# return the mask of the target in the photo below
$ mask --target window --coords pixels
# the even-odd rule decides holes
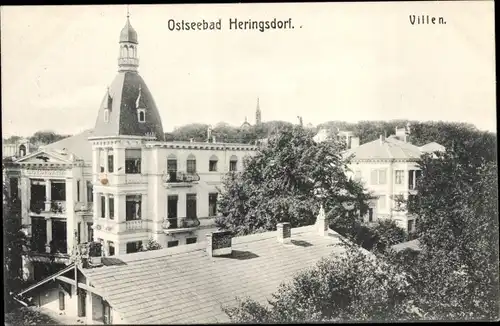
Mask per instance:
[[[10,194],[12,198],[13,199],[17,199],[19,195],[18,194],[19,187],[18,186],[18,178],[11,178],[9,179],[10,189]]]
[[[196,218],[197,214],[196,206],[197,202],[196,194],[187,194],[186,197],[186,217],[189,218]]]
[[[412,232],[414,231],[415,221],[413,220],[408,220],[408,232]]]
[[[137,110],[138,116],[138,120],[140,123],[144,123],[145,121],[145,110],[143,109],[139,109]]]
[[[88,203],[92,203],[93,201],[93,186],[91,181],[87,181],[87,201]]]
[[[132,242],[128,242],[126,245],[126,250],[127,254],[130,253],[135,253],[139,251],[142,247],[142,241],[136,241]]]
[[[80,202],[80,180],[77,180],[77,202]]]
[[[178,240],[174,240],[172,241],[168,241],[167,244],[167,248],[174,247],[178,245],[179,241]]]
[[[411,189],[415,189],[415,173],[414,175],[415,170],[409,170],[408,173],[408,188]]]
[[[140,174],[141,172],[141,149],[126,149],[125,152],[125,169],[127,174]]]
[[[102,302],[103,316],[103,324],[112,324],[111,312],[111,308],[107,302],[103,300]]]
[[[141,205],[142,201],[141,199],[141,195],[130,195],[126,196],[126,221],[133,220],[137,220],[141,219]]]
[[[360,181],[362,178],[362,174],[360,170],[356,170],[355,173],[355,180]]]
[[[395,184],[403,184],[404,171],[402,170],[396,170],[395,173]]]
[[[105,196],[101,196],[101,218],[105,218],[106,200]]]
[[[379,195],[378,203],[378,207],[381,209],[385,209],[386,207],[386,197],[385,195],[381,195],[380,197]]]
[[[176,182],[177,180],[177,160],[174,158],[168,158],[167,161],[167,171],[169,175],[169,181],[172,182]]]
[[[110,256],[114,256],[115,254],[115,250],[114,243],[110,241],[108,243],[108,255]]]
[[[167,210],[168,208],[168,218],[171,219],[175,219],[179,216],[177,216],[177,212],[178,196],[176,195],[169,195],[167,201],[168,205]],[[171,221],[171,223],[176,223],[176,219],[175,221]]]
[[[80,244],[81,242],[81,222],[78,222],[77,227],[77,244]]]
[[[377,169],[371,171],[371,184],[374,185],[382,185],[386,184],[386,169]]]
[[[373,208],[368,208],[368,220],[369,222],[373,222]]]
[[[188,158],[187,161],[187,173],[191,173],[190,174],[196,173],[196,160],[194,156],[194,155],[191,154]]]
[[[197,242],[197,237],[193,237],[189,238],[186,238],[186,244],[192,244]]]
[[[87,225],[87,236],[88,236],[87,240],[88,242],[92,242],[93,240],[93,224],[92,222],[88,222]]]
[[[109,208],[109,217],[110,219],[114,219],[114,197],[110,196],[108,201],[109,205],[108,204]]]
[[[108,123],[109,121],[109,109],[105,109],[104,112],[104,122]]]
[[[61,201],[65,201],[66,199],[66,186],[64,181],[56,180],[52,180],[51,183],[51,198],[52,200]]]
[[[65,296],[64,292],[60,291],[59,294],[59,310],[64,311],[65,309]]]
[[[112,152],[110,155],[109,153],[107,158],[108,160],[108,171],[109,173],[113,173],[114,171],[114,156]]]
[[[229,170],[232,171],[237,171],[237,163],[238,159],[237,156],[233,155],[230,158],[229,166]]]
[[[209,171],[212,172],[216,172],[217,170],[217,166],[218,158],[214,155],[213,154],[210,158],[209,163]]]
[[[218,194],[216,193],[210,193],[209,196],[209,216],[216,216],[217,212],[217,198]]]

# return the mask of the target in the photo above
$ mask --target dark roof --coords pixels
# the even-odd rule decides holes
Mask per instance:
[[[420,159],[422,153],[418,147],[410,143],[402,141],[391,135],[383,140],[378,139],[361,145],[347,151],[346,154],[348,156],[353,155],[353,160],[387,159],[410,160]]]
[[[158,140],[164,140],[164,136],[161,118],[152,95],[142,77],[136,71],[127,71],[125,72],[119,72],[109,88],[109,94],[112,99],[111,108],[109,114],[109,122],[104,122],[104,111],[108,105],[108,92],[105,94],[100,107],[94,130],[94,136],[116,136],[120,135],[137,136],[144,136],[151,132],[155,133]],[[139,102],[141,108],[145,108],[145,122],[141,124],[138,120],[136,102],[139,97],[139,93],[141,94]]]
[[[121,31],[120,36],[120,42],[128,42],[136,44],[138,44],[138,40],[137,33],[131,25],[130,22],[129,18],[127,16],[127,20],[126,24]]]
[[[226,257],[209,257],[206,252],[206,241],[201,243],[113,257],[121,260],[123,264],[81,270],[94,287],[102,292],[111,306],[121,314],[124,322],[134,324],[201,323],[228,322],[228,317],[221,309],[221,305],[234,305],[236,296],[241,298],[248,297],[265,304],[277,290],[280,283],[291,279],[299,271],[312,266],[323,257],[327,257],[335,252],[342,252],[341,247],[334,245],[340,243],[339,235],[330,230],[328,236],[320,236],[315,225],[292,229],[292,243],[287,245],[277,242],[277,231],[232,238],[233,255]]]

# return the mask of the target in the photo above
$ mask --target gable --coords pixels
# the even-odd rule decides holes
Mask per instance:
[[[46,163],[55,164],[71,164],[72,160],[70,159],[69,154],[65,155],[60,154],[50,151],[45,150],[41,150],[23,157],[15,162],[21,164],[42,164]]]

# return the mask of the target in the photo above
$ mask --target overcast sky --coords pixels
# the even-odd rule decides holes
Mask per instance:
[[[194,122],[214,124],[221,120],[239,126],[246,117],[254,124],[256,101],[259,96],[263,121],[282,120],[297,122],[297,115],[303,116],[304,123],[318,124],[330,120],[350,121],[402,119],[460,121],[475,124],[479,129],[496,131],[496,117],[494,49],[494,7],[492,2],[385,3],[238,4],[224,5],[164,5],[130,6],[131,22],[138,34],[140,66],[139,71],[152,93],[160,112],[165,132],[175,127]],[[52,130],[71,135],[94,126],[101,99],[117,73],[118,39],[126,20],[126,6],[24,6],[1,8],[2,122],[4,137],[14,134],[27,136],[38,130]],[[290,30],[228,30],[229,17],[244,20],[291,19],[295,28]],[[222,19],[222,31],[169,31],[167,26],[168,19],[196,21]],[[410,14],[443,16],[447,25],[410,25]]]

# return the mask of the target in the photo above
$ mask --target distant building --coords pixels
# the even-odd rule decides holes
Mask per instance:
[[[121,30],[119,42],[118,74],[105,93],[98,112],[94,128],[45,146],[38,151],[25,155],[8,164],[4,164],[4,179],[14,186],[10,188],[20,200],[22,217],[25,232],[31,237],[31,252],[24,257],[24,272],[27,279],[37,278],[40,273],[36,263],[54,260],[63,263],[69,263],[69,255],[78,244],[94,241],[102,242],[104,254],[108,256],[137,252],[151,238],[166,247],[195,243],[204,239],[205,233],[215,230],[214,219],[217,213],[217,199],[223,176],[228,172],[243,170],[243,158],[256,152],[256,145],[217,142],[207,131],[207,142],[165,142],[160,115],[151,92],[138,72],[139,60],[137,56],[138,38],[127,17],[126,26]]]
[[[348,173],[356,179],[363,182],[366,188],[374,193],[377,199],[371,202],[367,216],[365,217],[368,222],[373,222],[379,219],[391,219],[397,222],[399,226],[409,232],[415,231],[416,217],[407,213],[406,208],[400,205],[400,199],[412,201],[416,192],[416,183],[421,173],[418,164],[422,154],[432,151],[445,151],[444,147],[436,143],[431,143],[419,148],[409,142],[410,131],[408,126],[404,128],[396,128],[395,134],[388,137],[381,135],[379,139],[359,145],[359,140],[347,133],[343,134],[347,142],[348,150],[343,154],[347,157],[351,157],[350,171]]]
[[[298,272],[311,267],[320,260],[344,252],[339,235],[328,228],[324,215],[320,213],[315,225],[290,229],[290,223],[278,224],[276,231],[232,238],[229,232],[213,232],[207,236],[207,242],[190,245],[113,257],[86,257],[81,265],[72,265],[21,292],[17,297],[32,296],[37,305],[71,316],[77,316],[88,324],[198,324],[231,322],[220,305],[236,305],[235,297],[248,297],[266,305],[281,283],[291,281]],[[359,249],[369,255],[367,251]]]
[[[257,126],[261,124],[262,123],[262,119],[261,115],[262,115],[260,107],[260,102],[258,97],[257,100],[257,105],[255,115],[255,125]],[[247,129],[252,127],[252,125],[247,121],[247,117],[245,117],[245,121],[243,123],[240,128],[243,129]]]
[[[2,147],[3,145],[2,154],[2,158],[9,157],[13,157],[17,158],[22,157],[29,154],[37,148],[35,145],[30,143],[29,139],[23,138],[10,142],[2,139]]]

